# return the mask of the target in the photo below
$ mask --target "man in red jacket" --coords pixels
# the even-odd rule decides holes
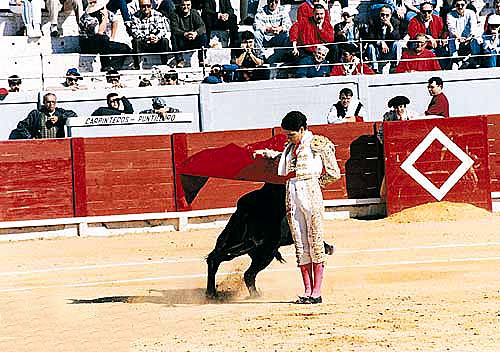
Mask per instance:
[[[400,73],[420,71],[435,71],[442,70],[435,55],[432,51],[425,48],[427,42],[425,33],[418,33],[412,43],[413,49],[410,49],[402,54],[401,60],[395,70],[395,73]]]
[[[449,117],[449,106],[448,99],[442,91],[443,85],[443,80],[439,77],[431,77],[428,81],[428,86],[427,86],[429,93],[432,97],[432,98],[427,110],[425,111],[425,115],[430,115],[441,116],[447,118]]]
[[[293,24],[289,33],[290,41],[292,42],[293,48],[292,52],[294,56],[305,55],[313,55],[315,48],[315,44],[322,44],[333,43],[334,39],[334,32],[330,22],[325,20],[326,11],[323,5],[317,4],[314,7],[313,15],[304,21],[299,21]],[[306,48],[301,48],[299,53],[299,46],[307,46]]]

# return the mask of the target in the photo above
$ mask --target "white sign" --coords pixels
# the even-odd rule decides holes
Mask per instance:
[[[72,127],[84,127],[97,126],[116,125],[139,124],[171,123],[189,123],[193,122],[193,113],[168,113],[164,115],[156,114],[127,114],[117,115],[99,116],[77,117],[69,118],[66,123],[67,126]]]
[[[401,165],[401,168],[406,172],[418,183],[433,196],[439,201],[445,197],[445,196],[451,189],[463,176],[470,168],[474,164],[473,160],[438,128],[434,127],[432,130]],[[414,164],[428,148],[432,144],[434,140],[438,141],[444,146],[461,161],[460,166],[455,170],[441,187],[437,188],[430,180],[414,167]]]

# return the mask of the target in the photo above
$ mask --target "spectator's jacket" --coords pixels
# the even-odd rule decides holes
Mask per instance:
[[[296,73],[296,77],[298,78],[324,77],[329,76],[330,70],[329,62],[326,60],[319,64],[318,64],[314,58],[310,56],[307,56],[300,60],[299,65],[305,65],[302,67],[297,68]]]
[[[444,93],[440,93],[439,95],[433,96],[427,110],[423,113],[426,115],[435,115],[442,116],[446,118],[450,117],[449,116],[449,103],[447,98]]]
[[[340,76],[357,75],[362,74],[367,75],[371,75],[376,74],[367,64],[362,63],[358,62],[353,64],[343,63],[340,65],[334,65],[331,69],[330,76]]]
[[[346,22],[340,22],[336,24],[335,24],[334,28],[335,42],[357,42],[360,38],[361,33],[360,29],[360,25],[357,21],[353,23],[352,32],[352,37],[340,33],[344,28],[346,26]]]
[[[425,49],[418,55],[414,50],[410,50],[403,52],[401,60],[395,70],[395,73],[400,73],[418,71],[437,71],[441,70],[441,68],[435,55],[433,52],[427,49]],[[404,61],[406,60],[410,60],[412,59],[418,59],[413,61]],[[426,58],[429,58],[429,60],[421,60]]]
[[[272,38],[274,34],[266,32],[266,28],[274,26],[279,26],[283,27],[283,32],[288,32],[292,25],[289,13],[284,6],[279,5],[273,13],[269,8],[267,4],[265,6],[258,10],[257,14],[255,15],[254,30],[262,32],[266,37]]]
[[[313,16],[314,6],[311,0],[306,0],[298,7],[297,14],[297,22],[302,21],[307,21],[309,17]],[[328,8],[325,8],[325,22],[330,22],[330,14]]]
[[[391,47],[394,41],[400,40],[405,34],[405,29],[401,25],[400,21],[393,16],[390,20],[393,28],[392,32],[386,32],[384,38],[383,31],[383,27],[379,17],[374,20],[374,21],[369,24],[367,32],[362,35],[364,39],[370,40],[385,41],[388,46]],[[375,44],[373,41],[371,44]]]
[[[10,134],[9,139],[41,139],[41,120],[43,111],[45,111],[45,107],[42,107],[41,110],[33,110],[28,114],[27,118],[19,122],[16,129],[13,130]],[[75,112],[71,110],[66,110],[62,108],[56,108],[54,114],[54,115],[60,117],[55,125],[58,127],[56,138],[65,138],[65,132],[64,127],[66,124],[67,117],[68,118],[77,116]]]
[[[191,10],[188,16],[183,16],[179,9],[172,17],[172,21],[171,25],[172,29],[172,33],[177,36],[183,36],[185,32],[196,31],[198,35],[206,34],[206,28],[204,23],[201,17],[196,10]]]
[[[356,98],[352,98],[350,103],[348,107],[346,108],[343,107],[340,101],[333,104],[330,109],[327,116],[327,123],[332,124],[345,123],[347,118],[355,116],[355,117],[359,117],[366,118],[366,111],[362,103]]]
[[[234,10],[231,4],[230,0],[204,0],[202,3],[202,18],[211,17],[216,20],[219,13],[226,13],[230,15],[234,15]],[[219,9],[220,10],[216,11],[216,1],[219,1]]]
[[[151,8],[151,16],[147,17],[140,11],[133,14],[132,19],[131,28],[130,28],[132,37],[139,41],[145,41],[149,35],[154,35],[161,39],[166,38],[168,33],[170,30],[168,19],[161,13]]]
[[[133,114],[134,112],[132,105],[126,97],[122,97],[121,100],[123,104],[123,110],[116,109],[111,107],[100,107],[93,112],[91,116],[101,116],[112,115],[129,114]]]
[[[448,13],[446,19],[449,35],[450,38],[457,38],[461,37],[466,38],[472,35],[476,34],[478,25],[477,17],[474,11],[466,8],[463,16],[459,15],[456,10],[454,10]]]
[[[443,39],[447,37],[446,33],[445,33],[443,21],[440,16],[432,14],[432,18],[429,24],[429,32],[426,31],[425,23],[421,19],[419,15],[415,16],[409,21],[408,28],[408,33],[411,38],[415,38],[416,35],[420,33],[432,36],[432,38],[437,39]]]
[[[333,28],[329,21],[325,20],[321,29],[319,29],[313,18],[314,17],[309,17],[307,21],[299,21],[293,24],[290,30],[289,36],[291,42],[297,42],[297,46],[331,43],[334,41],[334,35]],[[308,51],[312,53],[315,49],[315,46],[310,46],[305,48]]]
[[[485,53],[500,53],[500,39],[495,45],[495,37],[499,36],[499,34],[494,35],[487,32],[485,32],[482,36],[483,41],[481,45]]]

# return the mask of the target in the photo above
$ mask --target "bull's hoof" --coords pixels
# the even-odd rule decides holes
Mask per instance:
[[[262,295],[259,291],[255,290],[251,290],[253,291],[249,291],[249,298],[260,298]]]
[[[220,297],[219,296],[217,292],[212,292],[206,291],[205,294],[206,299],[211,300],[216,300]]]
[[[333,255],[336,250],[335,245],[332,245],[325,243],[325,251],[326,255]]]

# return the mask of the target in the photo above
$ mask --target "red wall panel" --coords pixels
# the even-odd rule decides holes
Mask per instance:
[[[350,198],[355,199],[379,197],[379,186],[381,161],[379,157],[379,148],[373,132],[373,123],[346,123],[344,124],[316,125],[308,127],[313,133],[326,136],[333,141],[336,147],[336,156],[342,176],[340,180],[332,184],[323,191],[324,199],[345,199]],[[275,128],[273,133],[277,134],[282,133],[281,128]]]
[[[487,115],[488,129],[488,134],[489,156],[489,160],[491,184],[491,192],[500,192],[500,115]]]
[[[128,137],[84,138],[73,138],[73,153],[75,173],[75,205],[77,216],[92,216],[175,211],[175,199],[171,140],[171,136],[130,136]]]
[[[248,131],[244,130],[217,132],[210,132],[183,134],[173,134],[174,152],[174,161],[177,166],[192,155],[204,149],[222,147],[234,143],[241,146],[268,139],[272,136],[272,129],[260,129]],[[238,199],[244,194],[261,187],[262,183],[243,181],[210,178],[201,190],[189,208],[183,203],[181,199],[178,200],[178,210],[195,210],[216,208],[235,207]],[[180,182],[176,181],[176,185],[180,188]]]
[[[488,165],[488,145],[487,138],[488,134],[486,117],[475,116],[446,119],[435,119],[393,122],[387,123],[384,129],[387,193],[387,209],[389,214],[421,204],[443,200],[459,202],[467,202],[491,210],[490,176]],[[425,139],[430,136],[431,131],[441,131],[444,135],[443,142],[448,145],[448,138],[461,150],[472,159],[473,163],[463,176],[459,177],[457,181],[445,195],[442,199],[432,194],[428,185],[414,179],[401,166]],[[430,143],[427,148],[422,148],[421,156],[417,158],[413,165],[427,180],[437,188],[441,187],[455,171],[461,162],[456,154],[451,152],[452,144],[447,147],[435,139],[429,139]]]
[[[5,141],[0,143],[0,221],[28,220],[73,217],[72,173],[70,139],[51,139],[47,140]]]

